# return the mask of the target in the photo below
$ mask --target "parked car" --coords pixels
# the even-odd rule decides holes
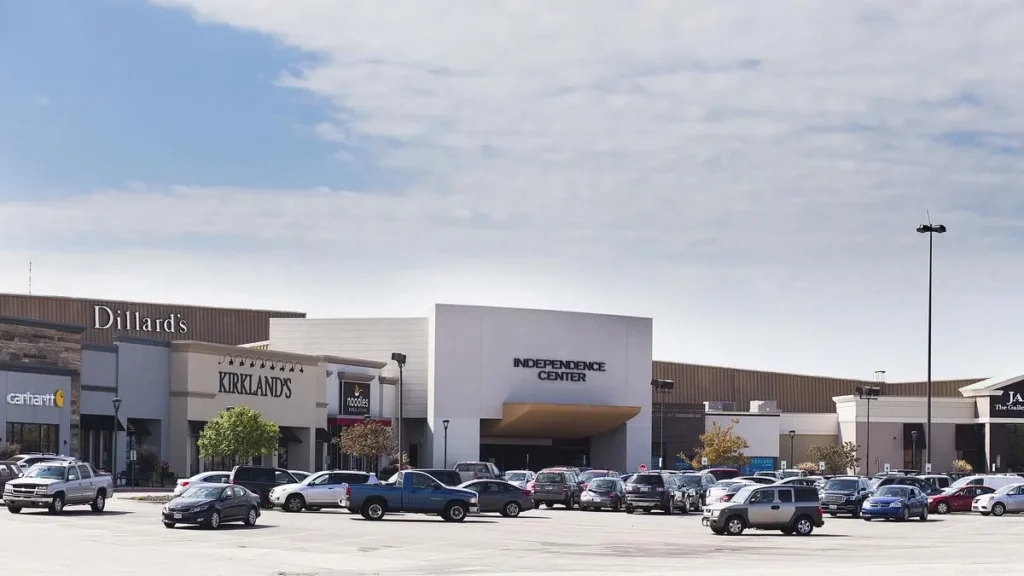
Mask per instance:
[[[466,489],[446,487],[429,475],[413,470],[406,470],[397,473],[384,484],[367,484],[345,485],[339,505],[353,513],[357,512],[368,520],[382,520],[387,513],[407,513],[438,514],[447,522],[463,522],[468,514],[474,514],[480,511],[477,493]]]
[[[648,512],[659,509],[668,514],[673,514],[675,510],[675,493],[679,487],[674,474],[659,472],[648,472],[635,474],[626,485],[625,490],[626,499],[625,510],[627,514],[631,514],[638,509]]]
[[[173,496],[177,497],[184,493],[190,486],[202,483],[211,483],[215,484],[224,483],[228,483],[232,472],[224,471],[209,471],[197,474],[189,478],[177,480],[176,485],[173,491]]]
[[[751,484],[745,481],[727,480],[722,480],[711,486],[707,492],[705,506],[721,502],[726,502],[732,499],[740,489]]]
[[[758,477],[762,477],[772,479],[774,484],[774,481],[783,479],[784,477],[781,471],[756,471],[753,476]]]
[[[36,464],[44,462],[61,461],[65,462],[75,460],[71,457],[53,454],[29,453],[14,456],[11,460],[16,461],[24,473],[30,468]]]
[[[705,508],[702,523],[707,526],[716,534],[740,535],[747,529],[779,530],[788,535],[793,534],[804,536],[810,535],[814,529],[824,526],[823,514],[818,499],[817,491],[812,488],[797,486],[762,486],[754,484],[745,484],[732,501],[713,504]]]
[[[582,489],[586,490],[586,484],[590,481],[597,478],[612,477],[617,478],[621,475],[619,472],[612,470],[592,469],[580,473],[579,477],[579,481],[582,485]]]
[[[514,470],[512,471],[507,471],[504,475],[504,480],[523,489],[533,490],[531,483],[537,475],[533,472],[528,470]]]
[[[686,501],[688,505],[688,511],[698,511],[702,509],[707,501],[707,495],[708,491],[716,482],[715,478],[709,474],[701,472],[694,473],[684,473],[677,476],[677,480],[681,491],[685,491],[686,495]]]
[[[262,507],[271,507],[269,495],[272,488],[282,485],[298,483],[296,479],[288,470],[272,467],[248,465],[242,465],[233,467],[229,480],[231,484],[239,485],[260,496]]]
[[[877,518],[892,519],[906,521],[913,517],[926,521],[928,517],[928,497],[916,487],[911,485],[887,485],[879,488],[864,502],[860,513],[864,520],[869,521]]]
[[[871,495],[871,487],[868,478],[854,476],[837,476],[828,480],[820,490],[820,501],[825,512],[834,517],[840,514],[849,514],[855,518],[860,516],[864,501]]]
[[[588,482],[580,497],[580,510],[599,510],[607,508],[618,512],[624,505],[626,496],[625,485],[618,477],[606,476],[593,479]]]
[[[710,468],[704,471],[715,477],[718,481],[737,478],[741,475],[738,469],[732,468]]]
[[[66,505],[89,505],[94,512],[104,512],[106,500],[114,493],[114,482],[110,475],[98,472],[90,464],[73,460],[42,462],[32,466],[22,477],[10,480],[4,485],[3,500],[10,513],[18,514],[26,507],[42,507],[55,514],[63,511]]]
[[[751,482],[752,483],[763,485],[769,485],[774,484],[779,480],[773,476],[769,477],[763,476],[754,476],[741,476],[734,478],[734,480]]]
[[[302,482],[312,474],[304,471],[294,470],[288,470],[292,475],[298,482]]]
[[[913,486],[927,495],[935,495],[941,493],[940,489],[936,488],[935,484],[929,480],[921,476],[897,475],[891,475],[877,481],[872,488],[875,490],[887,486]]]
[[[919,475],[918,478],[925,480],[931,483],[933,487],[941,491],[950,487],[953,482],[953,479],[947,475],[931,474],[924,475]]]
[[[455,487],[463,483],[460,473],[454,470],[446,469],[416,469],[421,472],[428,474],[443,484],[447,486]]]
[[[940,494],[934,495],[928,497],[928,506],[930,512],[941,514],[946,514],[952,512],[964,512],[971,511],[973,501],[978,497],[994,492],[994,489],[986,486],[967,486],[959,488],[948,488]]]
[[[173,528],[178,524],[193,524],[215,529],[227,522],[241,522],[247,526],[254,526],[260,515],[259,503],[253,499],[252,493],[242,486],[215,484],[199,484],[189,488],[180,496],[172,500],[164,506],[161,512],[162,523],[167,528]]]
[[[533,493],[533,500],[538,506],[542,504],[548,508],[552,508],[556,504],[560,504],[570,509],[579,501],[580,487],[577,474],[569,469],[546,469],[539,472],[535,480],[535,489]]]
[[[775,483],[776,485],[799,486],[817,488],[819,481],[810,477],[801,477],[796,476],[784,478]]]
[[[1004,486],[989,494],[976,497],[972,503],[972,511],[978,512],[985,516],[993,515],[998,517],[1008,513],[1019,513],[1024,512],[1024,483],[1018,483]]]
[[[459,473],[463,482],[479,479],[500,479],[502,475],[499,469],[493,464],[489,462],[467,461],[456,463],[453,469]]]
[[[1002,474],[984,474],[982,475],[975,475],[967,476],[953,482],[949,487],[978,486],[987,486],[997,490],[1009,485],[1016,484],[1022,481],[1018,475]]]
[[[336,508],[341,497],[341,492],[344,486],[350,484],[357,484],[378,483],[376,476],[372,473],[357,471],[325,471],[316,473],[297,483],[280,485],[271,489],[269,495],[270,506],[278,506],[286,512],[299,512],[303,510],[318,511],[322,508]]]
[[[476,480],[460,484],[459,488],[477,493],[480,512],[488,513],[496,512],[506,517],[517,517],[523,511],[532,510],[534,506],[531,492],[505,481],[499,480]]]
[[[2,494],[3,489],[7,482],[13,479],[20,478],[23,474],[21,469],[17,462],[10,460],[0,460],[0,494]]]
[[[796,469],[785,469],[779,471],[783,478],[800,477],[807,477],[808,475],[807,471]]]

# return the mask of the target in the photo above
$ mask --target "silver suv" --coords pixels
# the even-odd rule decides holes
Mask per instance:
[[[339,506],[338,502],[342,498],[343,486],[357,484],[378,484],[375,474],[358,471],[324,471],[311,475],[299,483],[287,484],[275,487],[269,492],[269,499],[272,506],[278,506],[287,512],[299,512],[303,510],[317,511],[323,508],[335,508]]]
[[[769,486],[747,485],[741,489],[731,501],[711,505],[705,508],[702,523],[707,526],[716,534],[741,535],[745,529],[781,530],[784,534],[810,535],[816,527],[824,526],[823,513],[819,503],[817,490],[811,487],[793,486]]]
[[[26,507],[47,508],[50,513],[61,513],[66,505],[89,505],[95,513],[104,511],[106,500],[114,493],[114,484],[110,475],[98,472],[90,464],[73,460],[39,462],[33,466],[20,478],[8,481],[4,487],[3,496],[4,503],[10,512],[16,514]]]

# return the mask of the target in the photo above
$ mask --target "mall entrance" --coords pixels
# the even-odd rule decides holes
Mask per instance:
[[[529,470],[538,471],[546,467],[561,466],[570,466],[581,467],[590,466],[590,439],[580,440],[554,440],[549,443],[535,445],[517,444],[494,444],[482,443],[480,447],[481,461],[493,462],[500,470]]]

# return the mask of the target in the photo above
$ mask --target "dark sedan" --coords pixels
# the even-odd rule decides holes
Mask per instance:
[[[523,511],[531,510],[533,506],[532,492],[501,480],[475,480],[460,484],[458,488],[473,491],[477,493],[481,513],[497,512],[506,517],[516,517]]]
[[[228,485],[206,484],[190,488],[180,496],[170,501],[162,510],[162,520],[165,527],[172,528],[177,524],[191,524],[216,529],[226,522],[240,522],[253,527],[260,515],[260,509],[251,492],[240,486]]]

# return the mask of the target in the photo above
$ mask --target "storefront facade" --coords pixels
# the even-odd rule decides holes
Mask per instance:
[[[326,386],[327,394],[328,428],[324,446],[326,453],[326,468],[368,470],[374,469],[381,464],[356,455],[345,453],[340,443],[334,441],[350,426],[372,421],[386,427],[391,427],[395,403],[394,393],[396,381],[380,375],[382,370],[387,362],[348,358],[323,356],[327,370]]]

